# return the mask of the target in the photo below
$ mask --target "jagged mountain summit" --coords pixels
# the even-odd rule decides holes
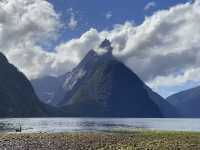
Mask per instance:
[[[7,58],[1,53],[0,54],[0,70],[1,68],[0,75],[0,117],[26,117],[39,116],[43,116],[45,113],[43,109],[43,107],[39,100],[35,94],[31,84],[25,76],[18,69],[8,62]]]
[[[73,73],[67,73],[63,75],[58,77],[52,76],[47,76],[40,78],[31,80],[31,82],[35,90],[37,95],[40,99],[43,102],[47,104],[49,104],[49,103],[55,106],[58,105],[59,101],[64,94],[65,92],[66,91],[62,89],[64,88],[59,88],[60,85],[65,86],[67,80],[68,81],[71,75],[71,78],[74,77],[70,82],[72,82],[70,86],[74,84],[76,80],[74,79],[81,75],[81,72],[78,73],[78,76],[76,76],[72,75],[77,73],[78,72],[74,70]],[[106,39],[101,43],[100,48],[105,49],[106,49],[107,52],[111,54],[108,55],[112,55],[112,49],[111,44],[109,40]],[[88,58],[86,59],[90,60],[92,57],[92,55],[98,55],[93,52],[90,52],[90,54],[88,54]],[[89,62],[85,62],[84,64],[89,64]],[[59,90],[59,95],[56,95],[54,94],[58,93]],[[68,87],[69,89],[71,88],[69,87]],[[89,65],[88,68],[90,67]],[[65,89],[67,88],[66,86]],[[77,68],[76,70],[78,70]]]
[[[74,68],[72,72],[70,72],[65,75],[65,79],[63,83],[58,89],[51,103],[57,107],[61,107],[65,111],[67,116],[94,117],[162,117],[170,115],[173,116],[175,112],[171,105],[167,102],[161,97],[155,93],[141,81],[135,73],[134,73],[122,63],[112,56],[112,49],[110,41],[104,40],[100,46],[100,48],[106,49],[106,53],[99,55],[93,50],[89,51],[89,52],[76,68]],[[161,107],[166,108],[162,112]]]
[[[105,39],[100,45],[99,47],[105,49],[109,54],[109,52],[112,53],[113,47],[112,49],[111,42],[107,39]]]

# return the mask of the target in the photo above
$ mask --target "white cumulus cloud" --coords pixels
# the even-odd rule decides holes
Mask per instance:
[[[46,41],[53,40],[58,34],[59,29],[61,26],[59,19],[59,14],[57,14],[51,4],[44,0],[4,0],[0,2],[0,51],[4,53],[9,59],[13,63],[21,70],[30,77],[35,77],[49,70],[49,65],[54,59],[53,54],[45,51],[38,45],[45,44]]]
[[[199,80],[193,75],[197,72],[200,65],[200,45],[198,44],[200,40],[200,25],[199,27],[200,19],[200,5],[199,1],[195,1],[197,2],[191,3],[180,4],[169,9],[156,12],[151,17],[147,17],[144,22],[140,25],[136,26],[132,23],[128,22],[123,25],[116,25],[112,31],[105,31],[101,33],[109,38],[112,42],[115,48],[113,52],[115,56],[126,64],[130,68],[135,72],[145,81],[155,89],[158,89],[167,86],[174,86],[186,83],[187,82]]]
[[[118,59],[124,63],[141,77],[148,84],[155,89],[179,85],[192,81],[196,82],[200,80],[198,77],[200,65],[200,47],[199,43],[200,39],[200,5],[199,1],[185,3],[174,6],[167,10],[163,10],[156,12],[150,17],[146,17],[142,24],[136,25],[129,21],[123,24],[115,25],[112,30],[97,31],[96,29],[91,29],[86,32],[79,38],[64,42],[56,46],[55,50],[51,52],[46,51],[41,45],[49,43],[56,38],[63,23],[60,21],[59,14],[56,13],[53,7],[48,1],[42,0],[5,0],[0,2],[0,51],[4,53],[9,59],[13,63],[30,78],[34,78],[46,75],[60,75],[70,70],[78,64],[90,49],[98,49],[99,44],[106,38],[110,39],[114,48],[113,55]]]

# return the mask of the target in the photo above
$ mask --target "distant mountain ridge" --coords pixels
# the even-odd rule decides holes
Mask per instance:
[[[200,86],[187,90],[183,91],[172,95],[167,98],[167,101],[173,105],[179,112],[181,117],[189,117],[196,118],[200,117],[200,108],[199,110],[200,102]]]
[[[40,99],[43,102],[47,104],[52,103],[52,99],[53,99],[56,92],[59,86],[64,82],[65,76],[64,74],[63,76],[57,77],[51,76],[47,76],[37,79],[35,79],[31,80],[31,82],[35,90],[37,95]]]

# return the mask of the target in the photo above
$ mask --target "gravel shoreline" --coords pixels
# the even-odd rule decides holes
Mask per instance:
[[[45,133],[23,134],[0,134],[0,150],[141,150],[145,149],[154,150],[166,150],[164,149],[171,150],[200,150],[200,133],[175,132],[147,132],[124,132],[102,133],[61,133],[49,134]]]

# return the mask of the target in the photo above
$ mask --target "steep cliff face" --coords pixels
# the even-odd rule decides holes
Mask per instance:
[[[42,116],[45,114],[43,108],[42,104],[39,101],[33,90],[32,86],[29,81],[18,69],[8,62],[8,61],[5,56],[1,53],[0,54],[0,104],[0,117],[16,117],[37,116]]]

